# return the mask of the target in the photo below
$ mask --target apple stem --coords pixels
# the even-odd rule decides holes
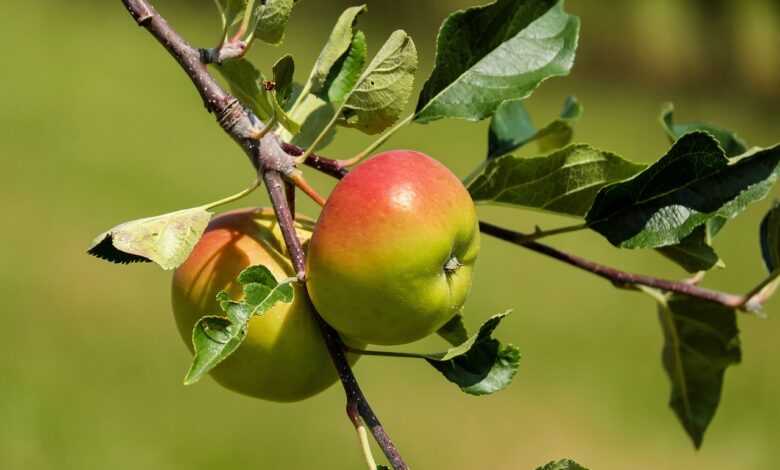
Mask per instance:
[[[297,170],[293,175],[288,177],[291,182],[298,188],[300,189],[315,202],[321,207],[325,205],[326,200],[307,182],[302,173]]]
[[[386,351],[368,350],[353,348],[345,345],[346,350],[351,353],[360,355],[385,357],[402,358],[425,359],[429,359],[425,354],[417,353],[404,352],[394,351]]]

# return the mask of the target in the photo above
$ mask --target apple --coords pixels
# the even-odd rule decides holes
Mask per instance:
[[[296,283],[294,301],[288,304],[279,303],[265,313],[250,320],[246,339],[236,351],[211,371],[211,376],[222,386],[245,395],[278,402],[288,402],[302,400],[326,389],[339,379],[320,333],[311,304],[302,285]],[[203,315],[222,314],[215,297],[219,291],[226,290],[236,299],[242,295],[242,288],[235,280],[239,273],[248,266],[260,264],[265,266],[280,280],[294,275],[294,270],[288,258],[281,232],[271,209],[244,209],[223,214],[214,218],[186,261],[174,273],[172,287],[172,303],[175,320],[181,336],[192,352],[192,328]],[[305,241],[310,237],[313,221],[299,217],[296,226],[300,238]],[[354,365],[358,356],[348,355],[349,362]]]
[[[444,165],[420,152],[405,150],[395,150],[379,154],[359,165],[338,183],[323,208],[311,238],[307,256],[307,286],[313,303],[322,317],[343,335],[363,342],[384,345],[404,344],[423,338],[434,332],[460,311],[470,289],[473,268],[479,249],[478,221],[473,201],[460,180]]]

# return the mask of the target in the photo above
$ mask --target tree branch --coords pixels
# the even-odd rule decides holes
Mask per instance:
[[[344,352],[344,346],[337,332],[317,314],[317,318],[327,347],[332,358],[347,397],[347,410],[356,408],[367,425],[393,468],[399,470],[408,468],[370,406],[359,385],[346,359]],[[292,216],[287,205],[287,201],[283,191],[281,175],[275,171],[268,171],[263,174],[269,194],[295,269],[299,273],[305,272],[304,258],[296,253],[302,254],[301,244],[294,229]]]
[[[263,123],[221,87],[208,72],[202,51],[188,44],[157,12],[146,0],[121,0],[138,24],[146,29],[162,44],[181,66],[203,99],[206,109],[213,114],[224,131],[239,144],[248,156],[252,164],[264,179],[291,258],[299,279],[304,280],[305,267],[303,250],[294,228],[293,218],[284,189],[283,174],[288,176],[294,168],[294,159],[285,149],[286,145],[273,133],[264,134],[258,141],[258,131],[263,128]],[[345,356],[342,343],[337,333],[316,314],[327,347],[346,393],[348,405],[356,408],[395,470],[404,470],[408,468],[371,408],[361,390]],[[328,160],[313,155],[306,163],[317,168],[330,170],[334,176],[341,177],[345,172],[335,170]]]
[[[343,178],[350,171],[345,167],[343,166],[336,160],[320,156],[313,153],[307,157],[304,163],[307,165],[333,177],[339,179]],[[282,143],[282,148],[289,154],[293,156],[301,156],[305,150],[299,146],[289,143]]]
[[[547,256],[596,275],[608,280],[618,287],[631,289],[638,285],[656,288],[668,292],[678,293],[723,305],[730,308],[741,309],[752,311],[759,309],[760,305],[750,304],[746,305],[744,296],[721,292],[699,287],[691,283],[667,280],[645,275],[629,273],[579,257],[529,239],[528,235],[503,228],[480,220],[479,225],[481,232]]]

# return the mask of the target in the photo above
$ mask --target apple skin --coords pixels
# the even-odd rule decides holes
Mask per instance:
[[[303,286],[296,282],[293,303],[279,303],[263,314],[250,319],[247,337],[237,350],[211,371],[210,375],[221,385],[231,390],[254,397],[279,402],[299,401],[321,392],[337,381],[338,377],[323,340],[311,305]],[[213,219],[187,260],[174,273],[172,287],[172,305],[177,328],[192,353],[192,328],[203,315],[223,315],[214,296],[221,290],[227,290],[234,299],[242,296],[241,286],[235,280],[239,273],[248,266],[260,264],[265,265],[279,280],[294,276],[295,272],[287,256],[281,232],[271,209],[245,209],[221,214]],[[297,223],[298,234],[304,241],[310,237],[313,224],[312,220],[299,217]],[[359,356],[347,355],[349,362],[353,365]]]
[[[423,338],[434,332],[459,312],[470,290],[472,271],[479,249],[478,221],[473,201],[462,183],[447,167],[422,153],[406,150],[383,152],[359,165],[339,182],[325,204],[315,227],[307,255],[307,286],[313,303],[322,317],[343,335],[367,343],[386,345],[404,344]],[[458,259],[452,271],[444,268],[453,256]]]

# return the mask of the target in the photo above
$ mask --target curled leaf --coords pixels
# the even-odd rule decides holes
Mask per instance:
[[[703,131],[712,135],[719,143],[729,158],[733,158],[746,152],[748,148],[746,143],[734,132],[706,123],[699,122],[681,123],[675,123],[673,118],[674,106],[672,103],[667,103],[662,109],[660,118],[661,124],[671,142],[674,142],[685,134],[696,131]]]
[[[212,216],[203,206],[132,221],[121,224],[98,236],[89,248],[87,253],[114,263],[154,262],[166,270],[174,269],[184,262],[202,235]]]
[[[511,312],[507,311],[492,317],[481,326],[479,332],[461,344],[443,353],[423,355],[427,361],[450,381],[456,384],[466,393],[474,395],[481,395],[490,394],[501,390],[510,384],[519,366],[520,354],[518,349],[511,345],[504,345],[491,336],[498,324]]]
[[[240,273],[237,280],[242,286],[244,296],[239,300],[232,300],[226,291],[218,292],[217,299],[226,316],[204,316],[195,325],[192,338],[195,353],[190,368],[185,377],[184,384],[189,385],[196,382],[236,351],[246,337],[250,319],[254,316],[264,314],[278,302],[291,303],[294,293],[291,279],[286,279],[280,283],[266,266],[256,265],[247,268]]]

